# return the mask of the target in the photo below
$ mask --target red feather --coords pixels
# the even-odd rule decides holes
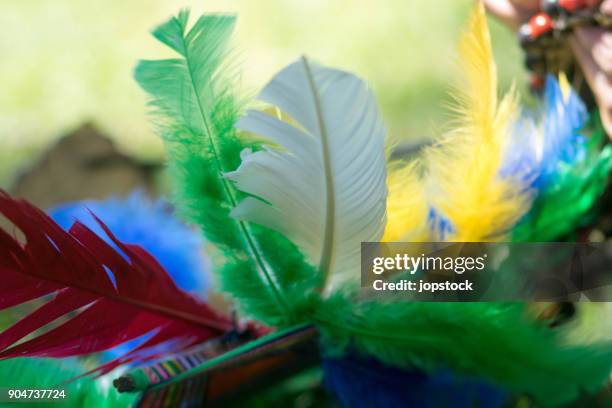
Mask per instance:
[[[233,328],[231,320],[219,314],[176,286],[172,279],[156,260],[139,246],[119,242],[100,220],[95,218],[109,237],[123,253],[121,254],[81,223],[76,222],[67,233],[43,212],[25,201],[13,199],[0,189],[0,211],[24,235],[25,243],[0,228],[0,310],[45,296],[43,304],[0,334],[0,359],[22,356],[62,357],[86,354],[105,350],[152,332],[151,337],[136,349],[100,368],[105,372],[123,363],[150,359],[158,355],[161,345],[165,352],[176,352],[225,333]],[[60,325],[19,344],[14,343],[61,317],[67,318]]]

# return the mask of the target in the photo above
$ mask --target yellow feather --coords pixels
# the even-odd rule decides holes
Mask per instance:
[[[572,87],[568,80],[567,76],[564,72],[560,72],[558,75],[558,79],[559,85],[563,95],[564,101],[567,102],[569,98]]]
[[[427,226],[427,204],[422,183],[418,174],[416,162],[411,162],[393,165],[388,170],[387,184],[388,188],[387,203],[387,222],[385,231],[382,241],[387,242],[416,242],[427,241],[428,237]]]
[[[428,167],[428,195],[433,208],[451,223],[453,231],[447,240],[461,242],[501,240],[528,208],[529,194],[522,190],[517,179],[499,177],[503,152],[510,135],[510,125],[516,113],[517,103],[516,95],[513,88],[500,102],[497,97],[497,74],[493,59],[489,32],[483,5],[479,1],[472,14],[468,30],[463,34],[459,44],[460,65],[463,75],[461,86],[457,89],[455,113],[456,117],[455,129],[426,152]]]

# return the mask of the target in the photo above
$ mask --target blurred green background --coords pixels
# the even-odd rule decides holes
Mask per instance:
[[[429,138],[437,133],[445,116],[448,86],[454,75],[455,43],[473,0],[352,0],[250,0],[233,1],[117,0],[5,0],[0,3],[0,132],[3,142],[0,151],[0,187],[5,187],[24,164],[33,160],[55,140],[86,122],[90,122],[117,142],[125,153],[148,159],[160,159],[163,155],[160,142],[154,135],[146,117],[144,96],[132,79],[132,69],[137,59],[162,57],[166,51],[149,35],[150,29],[183,7],[190,7],[195,14],[206,11],[222,11],[238,13],[239,17],[235,41],[236,54],[242,66],[241,89],[251,96],[278,70],[303,53],[325,64],[353,71],[366,78],[376,93],[392,138],[402,141]],[[503,87],[507,87],[514,79],[522,90],[524,79],[520,52],[513,34],[496,22],[492,22],[493,41]]]

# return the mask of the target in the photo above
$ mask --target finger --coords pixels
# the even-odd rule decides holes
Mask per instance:
[[[587,50],[591,55],[593,59],[602,71],[608,76],[612,76],[612,32],[609,32],[601,28],[590,26],[585,26],[583,27],[578,27],[574,30],[577,38],[582,48]]]
[[[612,15],[612,0],[607,0],[603,1],[600,7],[600,9],[603,13],[608,15]]]
[[[522,23],[526,21],[538,8],[538,0],[484,0],[484,3],[487,10],[496,17],[514,29],[518,29]]]
[[[602,0],[586,0],[585,2],[587,7],[592,8],[593,8],[602,3]]]
[[[484,3],[487,10],[489,12],[497,18],[513,28],[518,28],[520,21],[518,11],[514,5],[508,0],[484,0]]]
[[[524,10],[535,10],[539,9],[540,5],[540,0],[509,0],[518,8]]]
[[[601,70],[586,46],[585,48],[578,39],[576,35],[572,35],[569,40],[577,60],[581,67],[598,103],[601,119],[607,134],[612,137],[612,79]]]

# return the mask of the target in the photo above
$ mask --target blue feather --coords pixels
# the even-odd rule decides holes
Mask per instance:
[[[588,111],[580,98],[572,89],[565,97],[558,81],[553,76],[547,76],[545,92],[541,106],[534,110],[525,110],[515,124],[513,131],[513,136],[506,152],[501,172],[502,177],[508,175],[524,174],[525,178],[526,188],[534,188],[542,190],[553,184],[562,169],[575,164],[585,159],[587,146],[585,138],[580,132],[588,118]]]
[[[177,220],[171,213],[169,204],[162,200],[153,202],[140,192],[136,192],[125,198],[113,198],[102,201],[91,200],[67,203],[48,210],[51,217],[63,228],[67,230],[78,219],[121,253],[121,251],[109,239],[91,215],[90,210],[104,222],[118,239],[124,242],[140,245],[154,256],[173,278],[178,286],[185,290],[193,293],[204,299],[209,286],[209,264],[203,253],[203,243],[198,233],[192,230]]]
[[[443,241],[454,232],[453,224],[441,213],[434,208],[430,206],[428,214],[428,224],[430,228],[434,233],[437,240]]]
[[[323,362],[326,387],[335,394],[343,406],[356,408],[377,407],[392,407],[407,406],[417,408],[432,408],[443,407],[468,408],[476,406],[484,408],[495,408],[502,407],[508,396],[507,392],[483,380],[458,376],[447,370],[441,370],[432,375],[419,370],[404,370],[386,366],[373,359],[364,360],[350,355],[343,358],[326,358]]]

